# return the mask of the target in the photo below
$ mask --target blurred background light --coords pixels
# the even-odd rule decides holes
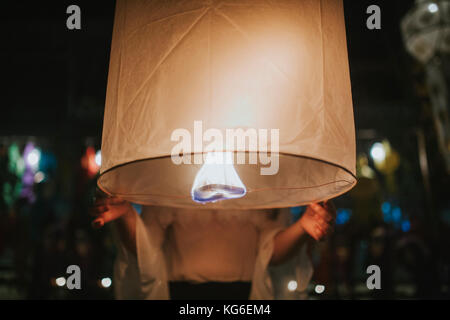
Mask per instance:
[[[82,166],[87,172],[88,176],[92,178],[92,177],[96,176],[100,168],[101,160],[101,153],[99,149],[96,153],[94,147],[90,146],[88,148],[87,146],[85,153],[82,158],[81,161]]]
[[[401,228],[403,232],[407,232],[410,230],[411,224],[410,226],[410,221],[408,220],[404,220],[401,225]]]
[[[112,282],[112,280],[108,277],[103,278],[101,280],[101,284],[103,288],[109,288],[111,286]]]
[[[287,287],[290,292],[292,292],[296,290],[297,288],[297,281],[293,280],[291,280],[290,282],[289,280]]]
[[[383,202],[382,205],[382,212],[385,213],[389,213],[391,210],[391,204],[388,202]]]
[[[398,222],[400,221],[402,217],[402,213],[400,208],[398,207],[394,207],[392,211],[392,220],[393,218],[394,222]]]
[[[40,159],[41,157],[41,153],[39,149],[35,148],[28,153],[26,159],[27,163],[31,168],[35,170],[38,168]]]
[[[55,282],[57,286],[62,287],[66,284],[66,279],[63,277],[60,277],[56,278]]]
[[[34,179],[35,183],[40,183],[45,180],[45,175],[42,171],[38,171],[34,176]]]
[[[101,150],[98,150],[95,155],[95,163],[98,164],[96,165],[100,167],[101,165],[102,158],[101,155]]]
[[[387,211],[383,212],[383,218],[384,222],[388,223],[392,222],[392,216],[391,211]]]
[[[437,5],[438,4],[432,3],[431,2],[428,6],[428,8],[429,12],[434,13],[438,11],[439,9]]]
[[[318,294],[320,294],[324,292],[325,288],[325,286],[323,285],[316,285],[315,288],[315,292]]]
[[[370,154],[373,160],[376,161],[381,162],[385,160],[386,154],[384,147],[382,143],[376,142],[378,143],[374,143],[372,147],[371,146]]]
[[[336,225],[342,225],[348,222],[351,216],[351,212],[352,213],[350,209],[342,208],[338,208],[337,210],[336,221]]]

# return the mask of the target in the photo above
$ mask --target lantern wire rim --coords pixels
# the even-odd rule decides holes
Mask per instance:
[[[357,182],[357,178],[355,174],[348,169],[338,164],[318,158],[309,156],[293,154],[292,153],[278,152],[279,155],[288,156],[312,160],[324,163],[328,165],[334,166],[343,170],[353,178],[353,181],[344,180],[342,179],[319,185],[308,187],[299,188],[297,187],[282,187],[270,188],[275,190],[302,189],[320,187],[331,184],[341,182],[346,182],[349,186],[340,192],[336,194],[331,198],[337,197],[349,191],[355,186]],[[97,185],[99,189],[109,196],[117,195],[119,196],[122,194],[115,193],[108,190],[100,184],[100,180],[102,176],[118,168],[126,166],[130,164],[152,160],[171,158],[171,154],[166,156],[161,156],[138,159],[116,165],[100,173],[97,179]],[[191,198],[191,195],[185,196],[177,196],[159,195],[161,196],[175,198]],[[261,191],[268,188],[262,188],[264,189],[247,190],[247,193],[251,193]],[[185,155],[205,154],[208,152],[204,152],[198,153],[193,152],[184,154]],[[321,198],[314,201],[319,202],[328,200],[329,198]],[[308,204],[312,202],[302,203],[304,202],[296,204],[300,206]],[[251,151],[232,151],[234,152],[251,153]],[[262,206],[257,209],[262,209],[266,208],[266,207]],[[266,206],[269,208],[273,208],[270,206]],[[147,203],[140,203],[144,205]],[[180,206],[181,208],[184,206]],[[136,203],[140,202],[138,201]]]
[[[301,155],[283,152],[278,152],[279,155],[289,156],[308,159],[322,162],[342,169],[348,173],[356,180],[357,178],[355,174],[351,171],[343,166],[332,162],[315,157],[311,156]],[[111,171],[124,166],[135,163],[142,162],[150,160],[155,160],[169,158],[172,156],[170,155],[166,155],[162,156],[150,157],[129,161],[115,165],[100,173],[97,179],[98,179],[105,174]],[[181,157],[186,156],[190,156],[198,154],[206,154],[209,152],[193,152],[187,153],[182,155]],[[236,153],[256,153],[259,151],[230,151]],[[226,150],[220,152],[227,152]]]

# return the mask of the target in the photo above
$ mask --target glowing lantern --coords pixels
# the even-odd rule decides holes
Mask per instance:
[[[139,1],[117,0],[112,43],[103,133],[101,174],[97,184],[104,192],[141,204],[182,207],[219,208],[265,208],[301,205],[334,197],[351,189],[355,183],[355,139],[342,0],[260,1],[256,0],[224,1],[203,0],[181,1]],[[217,161],[220,154],[225,162]],[[204,207],[197,202],[208,202]]]

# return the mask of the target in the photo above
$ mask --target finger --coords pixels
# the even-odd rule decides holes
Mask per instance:
[[[329,224],[323,221],[321,222],[316,223],[316,227],[318,227],[324,236],[326,234],[329,229]]]
[[[314,217],[314,219],[317,223],[322,224],[328,224],[332,221],[331,220],[329,221],[321,215],[320,214],[316,214]]]
[[[105,224],[117,219],[121,217],[124,213],[124,211],[122,210],[109,210],[99,215],[99,219],[101,217],[103,220]]]
[[[92,226],[95,228],[99,228],[112,221],[116,219],[119,215],[111,211],[107,211],[98,215],[96,219],[92,222]]]
[[[324,224],[326,225],[321,225],[321,228],[324,236],[328,235],[328,233],[329,235],[332,228],[329,224]]]
[[[314,229],[315,232],[313,233],[313,237],[316,241],[320,241],[323,237],[324,235],[322,230],[319,226],[315,226]]]
[[[98,219],[99,219],[105,224],[115,219],[111,211],[107,211],[105,212],[104,212],[100,215],[98,217],[95,221]]]
[[[321,218],[317,220],[316,220],[315,224],[321,231],[323,236],[327,235],[328,234],[331,227],[331,225],[330,223],[325,221],[325,220]]]
[[[326,209],[322,206],[316,203],[313,203],[310,205],[313,211],[319,215],[328,222],[332,220],[332,216],[328,211],[327,209]]]
[[[99,218],[95,219],[92,223],[92,227],[96,229],[103,227],[105,223],[103,219],[104,218]]]

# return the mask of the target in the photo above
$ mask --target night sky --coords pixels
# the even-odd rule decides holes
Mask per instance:
[[[114,1],[65,1],[51,2],[4,1],[0,12],[1,34],[0,52],[3,83],[2,88],[2,116],[0,120],[0,135],[34,135],[97,136],[101,134],[102,119],[106,89],[109,54],[114,12]],[[411,6],[412,1],[354,1],[345,1],[348,45],[356,126],[357,130],[374,130],[379,137],[396,134],[399,125],[409,129],[417,118],[418,106],[414,96],[411,67],[414,62],[404,50],[398,22]],[[71,31],[66,28],[66,7],[71,4],[79,5],[82,12],[82,29]],[[382,30],[368,30],[365,25],[367,17],[366,8],[371,4],[379,4],[382,12]]]

